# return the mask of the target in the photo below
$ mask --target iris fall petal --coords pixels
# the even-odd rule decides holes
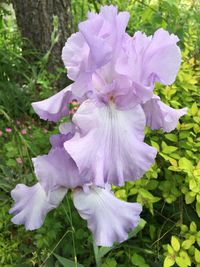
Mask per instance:
[[[87,220],[88,228],[92,231],[95,241],[98,246],[105,246],[109,247],[113,245],[114,242],[122,242],[128,238],[128,232],[137,226],[140,219],[140,214],[142,210],[141,205],[137,203],[128,203],[124,201],[120,200],[115,197],[113,193],[101,188],[95,187],[94,186],[90,188],[89,192],[85,192],[81,189],[76,190],[73,194],[73,198],[74,204],[80,215],[83,219]]]

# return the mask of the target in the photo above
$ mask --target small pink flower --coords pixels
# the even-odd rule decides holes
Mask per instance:
[[[26,135],[27,134],[27,130],[26,129],[22,129],[21,132],[22,135]]]
[[[16,122],[17,125],[20,125],[21,123],[18,119]]]
[[[33,137],[32,135],[29,136],[31,140]]]
[[[47,129],[43,129],[43,132],[46,133],[49,131]]]
[[[18,157],[17,156],[16,161],[18,164],[23,164],[23,162],[21,158],[22,157]]]
[[[32,126],[28,126],[28,129],[31,130],[32,130]]]
[[[7,133],[11,133],[12,131],[12,129],[10,128],[6,128],[5,130]]]
[[[0,129],[0,138],[3,134],[3,133]]]

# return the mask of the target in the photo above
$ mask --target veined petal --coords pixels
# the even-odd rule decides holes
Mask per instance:
[[[73,96],[71,90],[71,86],[69,86],[64,89],[63,90],[47,99],[37,102],[32,103],[33,108],[38,115],[39,115],[41,119],[52,121],[57,121],[64,116],[68,115],[69,113],[68,103],[72,100]]]
[[[172,34],[169,34],[166,30],[162,29],[158,29],[153,36],[147,36],[140,32],[136,32],[133,37],[126,35],[123,44],[123,49],[122,49],[115,67],[117,72],[126,76],[132,79],[132,81],[143,86],[153,89],[155,82],[159,82],[166,85],[172,84],[174,82],[181,63],[181,55],[179,47],[177,45],[178,37]]]
[[[104,23],[104,19],[99,16],[92,19],[87,20],[79,24],[79,29],[80,31],[83,35],[90,49],[90,54],[92,58],[91,60],[95,63],[97,67],[100,67],[108,63],[111,58],[112,54],[112,47],[105,41],[107,40],[98,36],[101,29]]]
[[[64,148],[55,148],[50,151],[48,155],[39,156],[33,159],[34,167],[36,175],[39,181],[47,192],[62,186],[68,188],[72,188],[80,186],[86,182],[84,178],[81,178],[76,164],[70,156],[65,150]]]
[[[140,105],[138,105],[128,110],[117,110],[114,105],[108,106],[96,107],[93,101],[87,99],[79,108],[73,118],[73,122],[79,127],[80,133],[77,132],[71,140],[65,142],[64,146],[67,152],[69,153],[76,163],[81,174],[85,177],[93,178],[93,181],[96,185],[103,186],[106,182],[117,185],[123,185],[125,181],[140,178],[147,171],[154,161],[156,154],[156,149],[147,145],[143,142],[144,136],[144,129],[146,121],[144,113]]]
[[[137,203],[129,203],[120,200],[115,197],[113,193],[101,188],[95,187],[91,187],[88,193],[80,189],[76,190],[73,194],[73,198],[74,204],[80,215],[83,219],[87,220],[88,228],[92,231],[95,241],[98,246],[105,246],[109,247],[113,245],[114,242],[122,242],[128,238],[128,232],[137,226],[140,218],[140,214],[142,210],[141,205]]]
[[[187,113],[187,108],[178,109],[174,109],[168,106],[161,101],[159,97],[154,95],[151,100],[147,101],[146,103],[142,105],[146,116],[147,124],[149,126],[154,130],[155,129],[163,129],[163,131],[168,132],[169,132],[175,129],[177,125],[179,118]]]
[[[117,7],[111,5],[102,7],[99,14],[94,14],[90,13],[87,20],[79,24],[79,30],[83,35],[90,49],[91,61],[95,64],[97,68],[99,68],[110,62],[112,58],[112,63],[114,63],[114,58],[118,56],[119,50],[121,48],[121,44],[129,18],[129,12],[118,12]]]
[[[66,43],[62,52],[62,58],[68,71],[68,77],[75,81],[72,85],[72,91],[77,97],[87,96],[87,94],[95,93],[95,86],[96,82],[94,77],[100,75],[102,79],[111,84],[115,78],[115,70],[114,66],[122,45],[123,39],[126,35],[125,31],[129,18],[129,12],[118,12],[117,7],[110,5],[101,8],[100,12],[97,14],[90,12],[87,20],[79,24],[79,31],[71,36]]]
[[[9,213],[14,214],[14,216],[11,221],[16,224],[24,224],[26,229],[27,230],[31,230],[38,229],[43,224],[46,214],[51,210],[57,207],[64,197],[67,192],[67,188],[59,188],[51,192],[47,195],[40,183],[38,183],[33,186],[29,187],[23,184],[19,184],[11,191],[11,195],[15,202],[14,206],[10,209]]]
[[[171,35],[163,29],[159,29],[154,33],[151,44],[148,48],[145,57],[145,69],[144,67],[145,73],[144,78],[149,79],[153,75],[155,75],[155,80],[165,85],[169,85],[174,82],[181,63],[181,55],[180,48],[175,44],[179,41],[178,37],[172,34]]]
[[[72,80],[76,80],[81,70],[85,70],[87,68],[89,52],[89,48],[83,36],[80,32],[71,35],[68,39],[63,48],[62,53],[62,59],[67,70],[67,76]]]

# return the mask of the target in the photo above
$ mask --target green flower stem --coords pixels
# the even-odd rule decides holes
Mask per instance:
[[[93,247],[95,258],[96,263],[96,267],[101,267],[102,264],[101,257],[99,253],[99,249],[94,240],[93,241]]]
[[[72,217],[71,209],[70,204],[68,198],[67,199],[68,209],[69,211],[70,221],[72,232],[72,239],[73,245],[74,255],[74,259],[75,267],[79,266],[78,265],[76,250],[75,239],[74,235],[75,231],[73,224]]]
[[[67,199],[68,211],[66,210],[64,205],[62,205],[64,210],[69,222],[71,227],[71,231],[70,231],[72,235],[72,242],[74,253],[74,261],[75,267],[79,266],[78,265],[76,250],[75,239],[74,235],[75,231],[73,224],[72,217],[71,209],[70,204],[67,196]]]

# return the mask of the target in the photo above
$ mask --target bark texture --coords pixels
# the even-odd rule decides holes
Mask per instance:
[[[61,51],[64,44],[67,39],[71,33],[71,23],[70,4],[70,0],[12,0],[12,2],[15,12],[18,26],[21,32],[23,38],[29,41],[25,43],[25,50],[27,46],[35,49],[43,54],[50,50],[51,44],[51,35],[53,31],[53,15],[58,16],[59,26],[58,25],[59,36],[59,40],[54,47],[51,53],[48,66],[52,72],[55,68],[55,67],[61,65]]]

